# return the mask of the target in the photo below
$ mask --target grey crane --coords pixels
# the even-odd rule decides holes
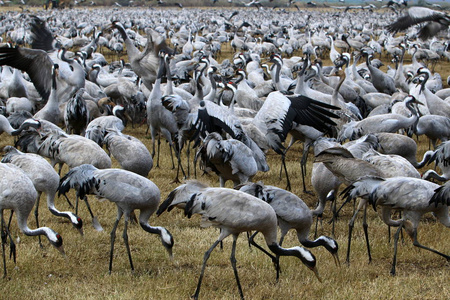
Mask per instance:
[[[169,143],[172,160],[172,167],[175,168],[172,153],[173,144],[172,139],[172,135],[178,131],[176,121],[174,117],[170,111],[164,108],[161,102],[162,95],[161,88],[161,80],[165,72],[165,65],[164,52],[159,52],[159,65],[157,77],[147,103],[147,123],[150,129],[152,140],[152,158],[155,154],[155,147],[156,137],[158,133],[163,136]],[[158,141],[158,156],[156,166],[159,167],[160,144]]]
[[[124,107],[119,105],[115,105],[113,109],[113,115],[101,116],[94,119],[89,123],[86,129],[85,137],[97,143],[101,148],[104,142],[104,138],[107,133],[106,130],[108,129],[112,129],[116,130],[121,131],[125,128],[124,124],[124,120],[122,120],[123,114],[118,112],[123,112]]]
[[[253,133],[250,137],[257,145],[266,144],[277,153],[283,156],[284,147],[282,144],[285,140],[287,135],[292,128],[294,123],[311,126],[320,131],[329,131],[331,125],[336,125],[330,118],[337,118],[337,115],[326,109],[338,109],[337,107],[320,102],[305,96],[286,96],[279,92],[272,92],[267,97],[263,105],[251,122],[245,126],[245,132]],[[215,114],[213,110],[208,108],[208,101],[203,101],[199,110],[197,124],[200,132],[210,132],[223,130],[234,138],[240,140],[239,136],[246,138],[247,134],[243,134],[243,127],[236,119],[222,113]],[[290,182],[284,160],[282,160],[286,173],[288,190],[290,188]]]
[[[190,108],[189,103],[180,96],[176,94],[168,94],[170,95],[163,96],[161,100],[163,107],[168,110],[172,113],[176,122],[177,129],[178,131],[176,135],[177,137],[178,148],[176,152],[178,161],[177,174],[173,182],[179,182],[179,174],[180,168],[185,175],[181,162],[181,151],[185,143],[194,132],[193,125],[195,122],[195,114],[190,112]],[[190,144],[186,147],[187,149],[188,177],[189,175],[189,164]]]
[[[362,159],[375,165],[382,169],[385,174],[390,174],[392,173],[401,174],[406,177],[421,178],[420,174],[414,166],[406,159],[399,155],[391,154],[382,154],[372,148],[362,155]]]
[[[135,210],[140,210],[139,223],[143,230],[150,233],[159,235],[163,245],[171,257],[174,243],[173,237],[168,230],[163,227],[157,226],[151,226],[148,222],[151,215],[157,210],[160,199],[160,190],[152,181],[144,177],[129,171],[120,169],[98,169],[92,165],[84,164],[70,170],[61,180],[58,189],[58,194],[65,194],[72,188],[76,190],[81,198],[89,194],[93,194],[115,203],[117,207],[117,216],[111,234],[111,242],[109,266],[109,274],[112,270],[113,254],[116,232],[119,222],[123,215],[125,216],[125,223],[123,232],[123,236],[132,272],[134,269],[128,239],[127,231],[131,213]]]
[[[51,79],[52,84],[50,94],[45,106],[35,113],[34,118],[46,120],[58,126],[60,122],[59,100],[57,92],[57,85],[56,76],[60,65],[54,64],[52,68]]]
[[[136,47],[133,41],[128,36],[123,26],[120,22],[114,21],[110,27],[118,30],[122,37],[126,46],[127,54],[133,71],[139,76],[146,87],[150,90],[152,89],[152,85],[157,79],[159,57],[159,53],[162,49],[166,54],[173,51],[167,46],[163,37],[159,35],[151,29],[148,30],[147,35],[147,44],[142,52]]]
[[[113,129],[107,129],[108,133],[104,138],[107,149],[118,162],[123,169],[133,172],[142,176],[147,177],[153,166],[153,162],[152,157],[146,146],[138,139],[130,135],[122,134],[119,130]]]
[[[240,191],[224,188],[216,188],[208,187],[195,181],[189,181],[185,184],[181,185],[172,191],[164,202],[158,207],[157,215],[161,215],[165,210],[169,211],[175,207],[184,207],[185,214],[189,218],[194,214],[198,214],[202,215],[201,227],[206,227],[213,226],[221,229],[218,239],[214,243],[205,253],[197,288],[192,298],[198,299],[201,285],[207,261],[211,253],[217,245],[229,235],[233,235],[233,243],[230,258],[241,299],[245,299],[243,293],[237,271],[235,255],[236,241],[240,233],[256,230],[261,232],[264,236],[267,245],[272,252],[280,256],[294,256],[298,258],[319,277],[316,267],[316,261],[314,255],[309,251],[301,247],[283,248],[277,243],[277,217],[273,208],[265,202],[255,197]],[[252,238],[251,243],[261,250],[275,262],[277,267],[277,276],[279,270],[277,258],[256,244]]]
[[[444,116],[450,119],[450,104],[446,102],[432,92],[430,90],[426,85],[427,82],[431,76],[430,70],[424,67],[422,67],[417,70],[417,76],[420,80],[421,89],[420,87],[420,93],[422,93],[426,100],[428,108],[431,114]]]
[[[22,131],[27,129],[31,127],[34,128],[40,128],[41,124],[41,122],[37,120],[30,118],[20,122],[20,127],[16,129],[12,127],[10,123],[6,117],[0,114],[0,135],[4,132],[5,132],[10,135],[15,136],[19,135]]]
[[[84,137],[76,135],[67,135],[63,133],[49,133],[40,135],[34,132],[31,132],[20,137],[16,144],[25,152],[37,153],[50,159],[53,166],[57,163],[60,165],[60,171],[63,164],[67,164],[69,168],[88,163],[100,168],[107,168],[111,167],[111,160],[104,150],[98,146],[95,142]]]
[[[416,157],[417,153],[417,143],[411,138],[407,136],[395,133],[388,133],[383,132],[373,134],[377,137],[379,146],[377,150],[384,154],[395,154],[400,155],[408,160],[415,168],[419,169],[425,166],[433,155],[434,151],[427,151],[420,162],[418,162]]]
[[[400,17],[394,22],[387,26],[388,31],[394,33],[408,29],[408,28],[417,24],[427,23],[419,29],[419,38],[425,40],[437,35],[440,31],[448,29],[450,22],[450,15],[424,7],[412,7],[408,9],[407,14]]]
[[[258,170],[256,161],[250,148],[243,143],[235,139],[223,139],[221,135],[215,131],[206,136],[202,145],[197,152],[196,158],[200,155],[206,167],[210,167],[219,177],[220,184],[221,188],[225,186],[226,181],[232,180],[235,186],[247,182],[252,179]]]
[[[432,170],[426,171],[422,176],[423,180],[431,179],[435,179],[441,181],[448,181],[450,178],[450,141],[445,141],[439,145],[433,153],[429,163],[435,161],[437,166],[440,168],[443,174],[439,175],[436,171]]]
[[[83,234],[82,226],[83,224],[81,218],[69,211],[59,211],[55,206],[55,197],[60,178],[58,174],[45,158],[39,155],[31,153],[24,153],[11,146],[6,146],[3,150],[5,154],[1,161],[3,163],[11,163],[21,168],[32,181],[35,188],[38,193],[36,200],[35,215],[37,227],[39,227],[38,215],[39,201],[42,193],[45,193],[47,198],[47,206],[51,213],[56,216],[67,218],[78,231]]]
[[[384,176],[383,172],[378,167],[373,165],[370,163],[360,159],[356,159],[347,149],[340,147],[333,147],[324,150],[317,155],[316,154],[315,162],[322,162],[340,181],[348,186],[360,178],[366,176],[375,176],[380,177]],[[371,260],[370,246],[368,237],[367,210],[367,199],[362,199],[359,203],[357,208],[349,222],[349,230],[347,254],[346,262],[349,263],[352,233],[356,217],[360,210],[364,208],[363,221],[363,228],[365,236],[369,259],[370,262]],[[341,207],[346,203],[345,201]]]
[[[63,133],[51,133],[40,135],[36,133],[30,133],[21,137],[16,144],[25,152],[37,153],[45,157],[49,158],[53,167],[57,162],[60,166],[59,171],[60,174],[63,164],[67,164],[69,169],[86,163],[91,164],[99,168],[111,168],[111,160],[107,153],[97,144],[93,141],[84,137],[76,135],[67,135]],[[99,231],[103,230],[97,219],[94,215],[89,205],[87,198],[84,198],[86,205],[91,216],[94,228]],[[75,214],[78,214],[78,196],[75,209]]]
[[[395,86],[394,79],[388,76],[387,74],[380,70],[372,66],[370,60],[372,56],[368,51],[364,50],[363,49],[362,53],[366,58],[366,63],[371,75],[373,86],[380,92],[385,93],[391,95],[395,92],[397,91]]]
[[[423,134],[427,136],[431,142],[434,148],[436,147],[436,143],[438,139],[442,141],[447,141],[450,137],[450,118],[445,116],[435,115],[424,115],[418,119],[417,123],[414,129],[414,133],[417,135],[423,135]]]
[[[270,204],[275,211],[278,219],[278,225],[281,230],[281,235],[279,245],[281,246],[285,236],[290,229],[295,229],[297,234],[297,238],[302,245],[309,248],[322,246],[333,255],[336,264],[339,265],[338,248],[337,242],[332,238],[325,236],[321,236],[314,240],[310,240],[308,237],[313,220],[313,216],[314,212],[296,195],[290,192],[274,186],[266,185],[259,182],[257,183],[249,183],[238,186],[239,190],[250,194]]]
[[[378,206],[382,206],[382,219],[387,225],[399,227],[394,237],[394,254],[391,272],[392,276],[396,274],[397,245],[401,229],[404,228],[413,241],[414,246],[427,250],[442,256],[450,262],[450,256],[420,244],[417,237],[418,233],[417,230],[421,216],[431,211],[441,223],[446,227],[450,227],[450,218],[448,213],[449,197],[449,185],[441,186],[421,179],[406,177],[395,177],[386,179],[368,177],[370,178],[363,178],[354,183],[346,189],[345,194],[348,198],[353,198],[359,196],[367,196],[374,209]],[[398,210],[402,212],[403,216],[401,220],[395,220],[391,219],[391,210]]]
[[[339,133],[338,140],[353,139],[358,138],[366,134],[384,132],[397,132],[398,130],[407,128],[415,125],[418,119],[417,110],[413,107],[413,103],[421,103],[413,96],[410,95],[406,97],[405,102],[406,107],[411,111],[412,115],[409,118],[399,114],[391,114],[393,113],[370,116],[360,121],[353,121],[344,125]]]
[[[70,133],[77,134],[84,136],[89,120],[89,112],[87,108],[86,102],[83,98],[84,89],[79,89],[73,97],[71,97],[67,103],[64,112],[64,122],[66,127],[66,131],[69,135]]]
[[[30,229],[27,223],[28,217],[35,204],[37,193],[30,178],[18,167],[12,164],[0,163],[0,206],[1,228],[2,233],[5,229],[5,223],[3,213],[6,208],[15,211],[19,229],[25,234],[31,236],[45,235],[51,244],[64,254],[63,242],[60,235],[50,228],[46,227],[39,227],[35,229]],[[4,277],[6,277],[6,263],[4,249],[5,240],[2,239],[2,250],[4,269]],[[11,238],[8,230],[8,234],[11,240]]]

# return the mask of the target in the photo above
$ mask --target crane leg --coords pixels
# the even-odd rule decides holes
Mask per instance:
[[[250,238],[249,240],[251,244],[261,251],[265,254],[269,256],[274,264],[274,265],[276,269],[276,281],[278,282],[280,270],[279,261],[276,256],[274,256],[267,251],[259,245],[254,241],[254,237],[258,234],[258,231],[256,231]]]
[[[304,143],[304,147],[301,161],[300,165],[301,165],[302,178],[303,186],[303,192],[308,194],[313,195],[313,192],[306,189],[305,179],[307,170],[306,169],[307,159],[310,146],[310,143]]]
[[[118,212],[118,216],[115,222],[112,230],[110,234],[110,240],[111,244],[110,251],[109,272],[110,275],[112,270],[113,253],[115,240],[116,232],[117,227],[119,222],[122,215],[120,211]]]
[[[350,257],[351,241],[352,233],[354,225],[354,222],[359,211],[360,208],[359,205],[355,212],[352,218],[349,223],[349,229],[348,242],[347,255],[346,262],[349,266],[350,261]]]
[[[3,216],[3,210],[0,210],[1,222],[1,237],[2,251],[2,255],[4,270],[3,278],[6,278],[7,274],[6,267],[5,246],[6,240],[6,234],[5,230],[6,230],[5,224]]]
[[[161,143],[160,139],[160,135],[158,135],[158,148],[157,159],[157,163],[156,167],[158,167],[159,169],[160,165],[159,167],[160,155],[160,147]]]
[[[171,142],[169,144],[170,153],[172,164],[172,169],[175,169],[175,167],[173,155],[173,146]]]
[[[413,241],[413,245],[420,248],[430,251],[443,257],[449,262],[450,262],[450,256],[449,256],[431,248],[425,246],[419,243],[417,239],[417,229],[415,228],[413,233],[412,235]]]
[[[369,239],[368,234],[367,214],[367,204],[364,208],[363,221],[363,228],[365,236],[367,249],[368,253],[369,263],[371,263],[372,259],[371,255]]]
[[[95,216],[94,215],[90,207],[87,196],[86,195],[83,199],[85,202],[89,212],[92,218],[92,223],[94,228],[98,231],[103,231],[103,229],[102,227]]]
[[[333,200],[331,200],[332,202],[332,210],[333,216],[335,215],[337,216],[336,212],[336,208],[337,202],[335,197],[334,196],[334,192],[333,194]],[[332,224],[332,235],[334,239],[335,237],[335,229],[336,219],[333,218],[332,221],[333,221]]]
[[[394,254],[391,271],[390,270],[390,274],[394,276],[396,272],[397,251],[397,246],[400,232],[401,232],[403,226],[403,222],[402,222],[394,235]]]
[[[211,253],[221,240],[219,239],[214,242],[214,243],[205,253],[204,255],[202,267],[198,283],[197,287],[193,296],[192,297],[192,298],[197,300],[199,295],[201,285],[204,274],[205,269],[207,260],[208,260]]]
[[[125,222],[123,234],[123,239],[126,247],[129,260],[132,272],[133,270],[134,272],[134,268],[132,260],[131,253],[129,245],[127,230],[128,226],[128,221],[129,220],[125,219]]]
[[[181,149],[178,151],[176,151],[177,155],[177,159],[178,163],[177,170],[176,178],[171,182],[174,183],[180,183],[179,176],[180,167],[182,172],[184,178],[186,178],[186,174],[183,168],[181,161]]]
[[[322,214],[320,214],[316,216],[315,228],[314,235],[314,239],[318,238],[317,237],[317,233],[319,220],[319,218],[321,223],[322,221]]]
[[[236,261],[235,254],[236,246],[236,242],[238,235],[233,235],[233,241],[230,259],[233,269],[239,292],[241,299],[244,299],[244,297],[238,274],[238,272],[236,266]]]
[[[190,140],[187,144],[186,154],[187,158],[187,176],[189,179],[190,175],[190,155],[191,147],[190,149],[191,142]]]
[[[72,208],[73,210],[74,207],[70,201],[66,194],[63,194],[66,199],[68,204],[69,204],[70,208]]]
[[[286,178],[287,182],[286,190],[290,191],[291,190],[291,186],[288,173],[285,161],[285,157],[286,156],[282,155],[282,166],[284,167],[285,171]]]
[[[41,193],[42,192],[38,192],[38,196],[35,205],[35,210],[34,212],[36,223],[37,228],[41,227],[39,225],[38,217],[39,213],[39,211],[38,213],[40,199]],[[42,249],[43,247],[40,235],[38,235],[39,244]]]

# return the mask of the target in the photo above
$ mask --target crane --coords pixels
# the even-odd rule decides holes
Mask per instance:
[[[316,260],[313,254],[309,251],[301,247],[283,248],[277,243],[277,217],[273,208],[267,203],[255,197],[243,192],[236,190],[224,188],[215,188],[209,187],[196,181],[188,181],[171,192],[168,197],[158,208],[157,215],[162,214],[165,210],[169,211],[174,207],[184,207],[185,214],[189,218],[194,214],[198,214],[202,215],[201,227],[206,227],[213,226],[221,229],[220,234],[217,240],[213,244],[205,253],[198,283],[193,298],[198,299],[201,285],[207,261],[211,253],[220,242],[230,235],[234,236],[230,258],[241,299],[245,299],[243,293],[236,266],[235,252],[236,246],[236,241],[240,233],[254,230],[259,231],[264,235],[266,243],[269,248],[275,255],[284,256],[294,256],[300,259],[307,267],[313,271],[320,280],[316,266]],[[251,239],[251,243],[268,255],[276,265],[278,277],[279,267],[278,260],[271,254],[265,250]]]
[[[125,222],[123,233],[123,237],[132,271],[134,270],[128,239],[128,224],[131,214],[136,209],[140,211],[139,219],[139,223],[143,230],[150,233],[159,235],[163,245],[172,257],[173,238],[169,231],[163,227],[157,226],[151,226],[148,222],[149,218],[157,209],[160,198],[160,190],[152,181],[144,177],[129,171],[120,169],[99,169],[89,164],[86,164],[73,168],[61,179],[58,189],[58,194],[65,194],[72,188],[76,190],[81,199],[90,193],[106,199],[116,204],[117,208],[117,216],[111,234],[111,241],[109,267],[109,274],[112,270],[113,254],[116,231],[120,220],[124,214]]]
[[[64,255],[63,241],[60,235],[50,228],[46,227],[41,227],[34,229],[29,229],[27,222],[30,213],[35,203],[37,197],[37,193],[30,178],[18,167],[12,164],[0,163],[0,204],[1,226],[1,231],[6,230],[12,245],[13,245],[11,237],[7,228],[5,228],[5,223],[3,213],[5,209],[10,209],[16,212],[17,221],[20,229],[23,233],[30,236],[45,235],[51,244]],[[4,244],[7,240],[2,238],[2,253],[4,268],[4,277],[6,277],[6,263],[4,249]],[[15,258],[15,246],[11,246],[13,252]]]

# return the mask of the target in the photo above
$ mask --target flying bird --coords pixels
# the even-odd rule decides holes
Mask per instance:
[[[407,14],[400,17],[393,23],[387,26],[388,31],[394,33],[405,30],[414,25],[426,23],[418,32],[420,39],[425,40],[431,38],[435,36],[441,31],[448,29],[450,22],[450,15],[424,7],[412,7],[408,9]]]

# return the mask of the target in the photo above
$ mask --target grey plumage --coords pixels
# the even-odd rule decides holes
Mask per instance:
[[[88,163],[100,168],[107,168],[111,167],[111,160],[104,150],[94,142],[84,137],[76,135],[69,135],[58,133],[49,133],[42,136],[33,133],[20,137],[16,144],[25,152],[37,153],[50,159],[53,166],[57,163],[61,166],[65,163],[70,168]]]
[[[322,246],[328,250],[333,256],[335,263],[339,265],[338,248],[337,242],[332,238],[325,236],[321,236],[314,240],[310,240],[308,237],[313,220],[314,211],[310,210],[303,200],[296,195],[290,192],[274,186],[265,185],[259,182],[257,183],[249,183],[239,186],[239,190],[250,194],[270,204],[275,211],[278,219],[278,225],[281,229],[280,246],[282,245],[284,238],[290,229],[295,229],[299,242],[306,247],[315,247]]]
[[[224,188],[216,188],[206,187],[193,181],[187,183],[177,187],[161,205],[157,213],[160,215],[165,209],[169,210],[174,206],[178,206],[183,205],[185,213],[189,218],[194,214],[199,214],[202,216],[201,227],[207,227],[212,226],[220,228],[221,232],[217,240],[205,254],[202,268],[197,288],[194,294],[193,298],[198,299],[201,285],[207,260],[215,247],[224,239],[229,235],[233,235],[233,242],[231,260],[240,295],[242,299],[244,298],[236,267],[235,252],[237,236],[242,232],[256,230],[262,233],[270,250],[277,255],[284,256],[296,256],[309,268],[318,276],[315,257],[307,250],[301,247],[295,247],[286,249],[281,247],[277,242],[277,220],[276,213],[270,205],[263,201],[246,193],[240,191]],[[279,271],[277,259],[253,241],[253,236],[250,240],[254,246],[261,250],[273,260],[277,265],[277,276]]]
[[[450,23],[450,15],[424,7],[412,7],[408,9],[406,14],[400,17],[393,23],[387,26],[388,31],[394,33],[405,30],[414,25],[419,24],[426,23],[419,31],[419,38],[425,40],[430,38],[436,35],[441,31],[447,29]]]
[[[158,187],[151,181],[144,177],[126,170],[116,169],[98,169],[90,164],[86,164],[74,168],[67,173],[61,180],[58,189],[58,194],[66,194],[72,188],[76,190],[78,195],[82,198],[89,194],[93,194],[115,203],[117,207],[117,215],[111,235],[111,243],[109,267],[109,271],[111,274],[115,234],[118,224],[122,216],[125,215],[125,224],[123,233],[124,241],[126,246],[131,268],[134,271],[130,249],[128,243],[127,228],[131,213],[136,209],[140,211],[139,220],[140,226],[147,232],[159,235],[162,243],[171,256],[172,254],[171,250],[174,243],[172,236],[168,230],[160,226],[155,227],[148,224],[149,217],[157,210],[160,198],[160,192]]]
[[[64,113],[64,122],[66,127],[66,131],[69,135],[70,133],[77,134],[84,136],[85,135],[85,131],[89,121],[89,112],[87,108],[85,100],[83,98],[84,89],[80,89],[74,96],[69,99],[65,108]]]
[[[230,139],[224,140],[217,132],[213,132],[206,136],[206,137],[196,156],[201,155],[206,167],[210,167],[219,176],[221,188],[225,186],[226,181],[232,180],[235,186],[240,183],[244,183],[252,179],[252,177],[258,172],[257,163],[253,157],[251,149],[241,142],[234,139]]]
[[[83,235],[82,226],[83,224],[81,219],[76,215],[68,211],[59,211],[55,206],[55,197],[59,180],[59,176],[52,166],[44,158],[39,155],[31,153],[24,153],[11,146],[6,146],[4,149],[5,154],[1,161],[3,163],[11,163],[21,168],[32,181],[34,186],[38,193],[36,200],[35,214],[37,226],[39,227],[38,216],[39,199],[42,193],[45,193],[47,198],[47,207],[53,215],[67,218],[78,231]]]
[[[37,197],[37,193],[30,178],[17,166],[10,164],[0,163],[0,211],[2,224],[5,224],[3,217],[3,213],[5,209],[11,209],[16,213],[18,225],[21,231],[25,234],[30,236],[45,235],[51,244],[64,254],[64,250],[61,236],[53,230],[47,227],[41,227],[34,229],[30,229],[27,223],[28,217],[35,203]],[[4,265],[4,276],[6,276],[6,265]],[[3,250],[3,260],[5,263],[5,254]]]
[[[437,219],[446,227],[450,227],[450,218],[448,212],[448,202],[446,198],[448,195],[448,186],[444,186],[439,189],[439,185],[420,179],[405,177],[383,178],[363,178],[347,188],[345,193],[348,198],[353,198],[357,196],[367,196],[374,209],[378,206],[382,207],[381,215],[383,220],[387,225],[399,227],[395,235],[394,248],[394,257],[391,272],[394,276],[396,271],[397,245],[400,231],[403,227],[413,240],[414,246],[428,250],[442,256],[450,262],[450,256],[444,254],[435,250],[422,245],[418,242],[417,235],[417,230],[421,216],[429,212],[433,212]],[[403,217],[399,220],[395,220],[391,219],[391,210],[398,210],[402,211]]]
[[[34,128],[40,128],[41,124],[38,120],[31,119],[27,119],[19,123],[21,124],[18,129],[13,128],[6,117],[0,114],[0,135],[4,132],[8,133],[9,135],[16,136],[18,135],[24,130],[31,127]]]
[[[436,165],[442,170],[442,175],[439,175],[436,171],[432,170],[428,170],[423,174],[422,178],[426,180],[431,179],[435,179],[441,181],[448,181],[450,178],[450,141],[447,141],[440,144],[433,153],[428,163],[436,162]]]
[[[119,163],[123,169],[133,172],[142,176],[147,177],[153,166],[153,162],[152,157],[146,146],[138,139],[132,136],[123,134],[120,131],[111,129],[105,137],[106,148]]]

